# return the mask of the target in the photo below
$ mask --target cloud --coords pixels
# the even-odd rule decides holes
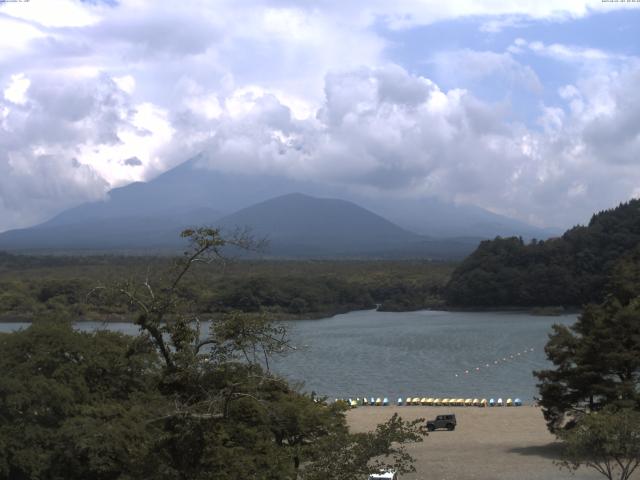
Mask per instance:
[[[144,164],[143,163],[139,158],[135,157],[131,157],[123,161],[123,164],[127,166],[134,167],[141,166]]]
[[[441,75],[453,82],[465,79],[474,80],[481,80],[490,77],[499,77],[507,80],[512,87],[522,87],[534,93],[540,93],[543,89],[541,80],[533,69],[529,66],[521,63],[515,59],[511,52],[498,53],[491,51],[480,51],[469,49],[438,52],[432,60]]]
[[[638,59],[593,47],[516,39],[506,51],[492,52],[490,40],[481,47],[469,45],[435,55],[433,64],[449,80],[438,86],[432,75],[411,73],[398,64],[388,32],[474,16],[486,33],[537,21],[565,21],[628,5],[604,5],[598,0],[567,2],[464,1],[452,2],[327,1],[314,4],[289,0],[194,2],[169,3],[126,0],[114,3],[60,0],[58,10],[43,0],[32,0],[27,4],[0,4],[0,62],[0,169],[1,229],[34,223],[71,204],[102,197],[108,188],[132,181],[147,179],[204,150],[212,166],[228,170],[277,173],[291,178],[321,180],[349,189],[403,196],[431,195],[477,205],[541,224],[567,224],[634,194],[640,181],[636,165],[638,150]],[[527,62],[533,55],[577,66],[580,75],[539,104],[537,125],[528,126],[515,122],[508,103],[491,103],[473,88],[474,82],[530,91],[540,96],[546,77]]]
[[[572,45],[568,45],[556,43],[552,44],[546,44],[540,41],[527,42],[526,40],[519,38],[514,42],[515,52],[521,53],[525,47],[530,51],[538,55],[547,57],[559,61],[571,63],[593,63],[617,61],[628,61],[632,58],[626,55],[616,54],[595,48],[588,48]]]
[[[4,98],[0,100],[0,196],[2,216],[0,228],[23,226],[45,219],[63,208],[82,202],[102,198],[108,189],[122,179],[120,174],[130,167],[121,165],[120,159],[132,153],[148,161],[153,170],[155,160],[154,150],[160,147],[157,141],[158,132],[164,142],[171,140],[171,129],[164,128],[161,111],[143,104],[134,104],[129,94],[120,88],[112,78],[105,74],[92,78],[81,78],[64,75],[20,74],[12,76],[4,91]],[[130,181],[130,174],[125,174],[126,181]]]
[[[511,122],[508,109],[478,99],[469,91],[456,89],[443,91],[429,79],[411,74],[394,65],[373,69],[365,68],[327,76],[325,86],[326,99],[315,117],[301,121],[292,118],[290,109],[267,91],[241,96],[245,103],[242,109],[235,105],[233,113],[223,109],[211,127],[216,133],[200,145],[209,155],[210,165],[216,169],[277,173],[299,179],[315,179],[356,190],[404,196],[437,196],[451,201],[474,204],[537,224],[568,225],[576,222],[576,216],[586,219],[594,211],[630,197],[640,179],[636,166],[639,151],[640,107],[637,95],[629,93],[638,80],[640,69],[612,73],[608,78],[590,78],[562,88],[562,102],[557,105],[542,105],[539,121],[542,130]],[[572,111],[578,98],[583,103],[580,109]]]
[[[26,93],[31,83],[29,79],[25,77],[23,73],[19,74],[11,75],[11,82],[4,91],[4,98],[9,101],[15,104],[22,105],[26,104]]]

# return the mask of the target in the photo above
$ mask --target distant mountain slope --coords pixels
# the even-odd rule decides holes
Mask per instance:
[[[339,198],[362,206],[379,219],[382,214],[386,220],[377,224],[383,231],[360,236],[362,251],[373,252],[374,244],[382,249],[374,255],[411,256],[460,257],[472,250],[480,238],[492,238],[498,234],[521,235],[525,237],[546,238],[545,232],[476,207],[447,204],[434,199],[408,200],[357,195],[339,187],[269,175],[230,173],[211,170],[201,166],[203,159],[195,157],[145,183],[138,182],[110,191],[107,199],[72,208],[37,226],[0,234],[0,249],[18,250],[103,249],[178,248],[177,232],[186,226],[216,223],[220,218],[238,213],[237,221],[243,220],[239,210],[296,191],[312,196]],[[321,242],[312,241],[311,236],[295,239],[291,230],[292,238],[285,242],[278,238],[275,245],[285,245],[298,255],[303,255],[304,249],[313,246],[313,251],[323,254],[329,250],[322,245],[339,246],[326,238]],[[390,236],[390,222],[408,238],[410,231],[426,236],[414,243],[404,242],[403,252],[389,253],[390,237],[399,245],[396,237]],[[300,214],[295,218],[310,228],[331,220],[323,215],[310,213],[315,222]],[[343,213],[339,207],[331,211],[338,220]],[[340,248],[353,244],[354,237],[345,239]],[[338,224],[327,224],[328,232]],[[355,252],[350,245],[345,251]],[[457,237],[453,242],[448,237]]]
[[[323,199],[297,193],[282,196],[248,207],[220,220],[219,224],[229,229],[247,226],[258,236],[267,236],[270,241],[270,252],[282,254],[357,254],[361,252],[381,252],[387,250],[400,250],[423,240],[420,236],[402,229],[389,221],[353,203],[336,199]]]
[[[212,224],[222,215],[218,212],[205,208],[200,209],[144,216],[127,216],[119,217],[64,219],[65,221],[48,222],[31,228],[14,230],[0,234],[0,249],[25,251],[76,250],[98,251],[103,250],[143,250],[152,249],[156,251],[181,248],[179,233],[186,227],[201,224]]]
[[[435,198],[409,199],[359,195],[337,186],[301,181],[274,175],[229,173],[206,169],[200,165],[205,159],[195,157],[145,183],[139,182],[111,190],[107,200],[87,203],[65,211],[44,224],[65,224],[107,218],[137,217],[179,215],[183,212],[203,207],[228,214],[257,203],[296,191],[319,197],[339,198],[353,202],[379,214],[405,229],[431,237],[470,237],[493,238],[498,235],[507,236],[513,235],[541,239],[560,233],[534,227],[519,221],[493,213],[475,206],[453,204],[440,201]]]
[[[363,199],[356,202],[378,213],[404,228],[417,233],[435,237],[478,237],[486,239],[491,239],[497,236],[521,236],[526,239],[544,239],[562,234],[560,230],[539,228],[514,219],[499,215],[472,205],[461,205],[444,202],[436,198],[398,199],[392,201],[386,201],[382,199]]]
[[[184,212],[200,208],[206,208],[229,214],[248,206],[296,190],[314,194],[312,185],[302,182],[295,182],[287,178],[265,175],[236,174],[210,170],[199,166],[199,158],[195,157],[167,171],[148,182],[136,182],[110,191],[107,200],[87,203],[64,211],[44,224],[65,224],[97,218],[111,218],[180,215]]]
[[[451,305],[470,306],[529,306],[562,305],[578,306],[590,302],[600,302],[613,270],[623,268],[640,244],[640,200],[632,200],[613,209],[604,211],[594,215],[588,225],[574,227],[559,238],[527,244],[518,238],[502,238],[484,242],[455,270],[447,287],[447,300]]]

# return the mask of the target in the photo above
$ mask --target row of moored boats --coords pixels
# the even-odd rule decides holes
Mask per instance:
[[[406,399],[400,398],[397,399],[396,405],[401,406],[423,405],[424,406],[461,406],[468,407],[472,406],[479,407],[483,407],[522,406],[522,401],[518,398],[513,399],[509,398],[505,400],[501,398],[496,399],[492,398],[488,399],[484,398],[480,399],[476,398],[443,398],[421,397],[407,397]],[[365,406],[388,406],[390,403],[387,397],[370,398],[364,397],[360,398],[336,399],[336,402],[341,401],[347,403],[350,407]]]

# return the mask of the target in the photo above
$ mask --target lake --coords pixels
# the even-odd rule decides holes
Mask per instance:
[[[522,313],[502,312],[460,312],[426,311],[395,313],[371,311],[358,311],[323,319],[285,322],[296,350],[272,361],[272,369],[294,381],[304,381],[304,389],[332,397],[387,397],[392,401],[406,396],[519,398],[530,403],[536,394],[536,381],[531,371],[551,366],[544,356],[544,347],[553,323],[572,324],[577,319],[575,314],[552,317],[534,316]],[[138,330],[135,325],[124,323],[107,324],[86,322],[78,324],[78,328],[85,331],[106,328],[133,335]],[[0,323],[0,331],[9,331],[29,325],[22,323]]]

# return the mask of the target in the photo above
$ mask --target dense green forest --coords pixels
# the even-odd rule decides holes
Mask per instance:
[[[443,289],[454,266],[448,263],[407,261],[260,261],[239,260],[203,265],[188,278],[181,287],[183,295],[192,303],[191,309],[206,315],[235,311],[268,313],[274,318],[318,317],[356,309],[374,308],[376,304],[389,311],[410,310],[442,305]],[[105,301],[100,287],[111,282],[129,281],[142,286],[146,278],[167,275],[176,259],[165,257],[101,256],[28,256],[0,253],[0,320],[29,320],[40,313],[55,311],[74,319],[103,320],[120,320],[129,316],[127,301],[122,298]]]
[[[392,469],[401,474],[416,470],[405,444],[422,441],[427,434],[423,418],[404,422],[397,414],[368,434],[350,432],[345,418],[346,405],[342,402],[327,404],[323,399],[304,393],[270,371],[268,357],[291,350],[284,327],[271,322],[265,315],[242,314],[220,315],[205,333],[199,329],[198,314],[190,309],[189,291],[182,286],[198,270],[210,270],[209,260],[219,258],[217,247],[225,243],[216,230],[202,229],[188,231],[194,246],[160,277],[150,272],[144,279],[144,288],[138,290],[138,282],[118,281],[104,285],[102,300],[107,304],[121,296],[127,300],[133,321],[141,328],[137,337],[106,331],[85,333],[74,330],[65,314],[40,312],[28,329],[0,334],[0,477],[15,480],[47,479],[56,480],[123,480],[146,479],[169,480],[236,480],[253,479],[276,480],[358,480],[382,469]],[[88,264],[76,259],[73,269]]]
[[[533,240],[527,244],[520,238],[499,238],[482,242],[477,249],[455,269],[446,288],[445,296],[447,303],[453,306],[478,307],[512,306],[519,307],[544,306],[580,306],[587,303],[602,301],[608,284],[614,272],[636,262],[639,256],[637,249],[640,242],[640,200],[632,200],[613,209],[594,214],[587,226],[577,226],[569,230],[560,237],[542,241]]]

